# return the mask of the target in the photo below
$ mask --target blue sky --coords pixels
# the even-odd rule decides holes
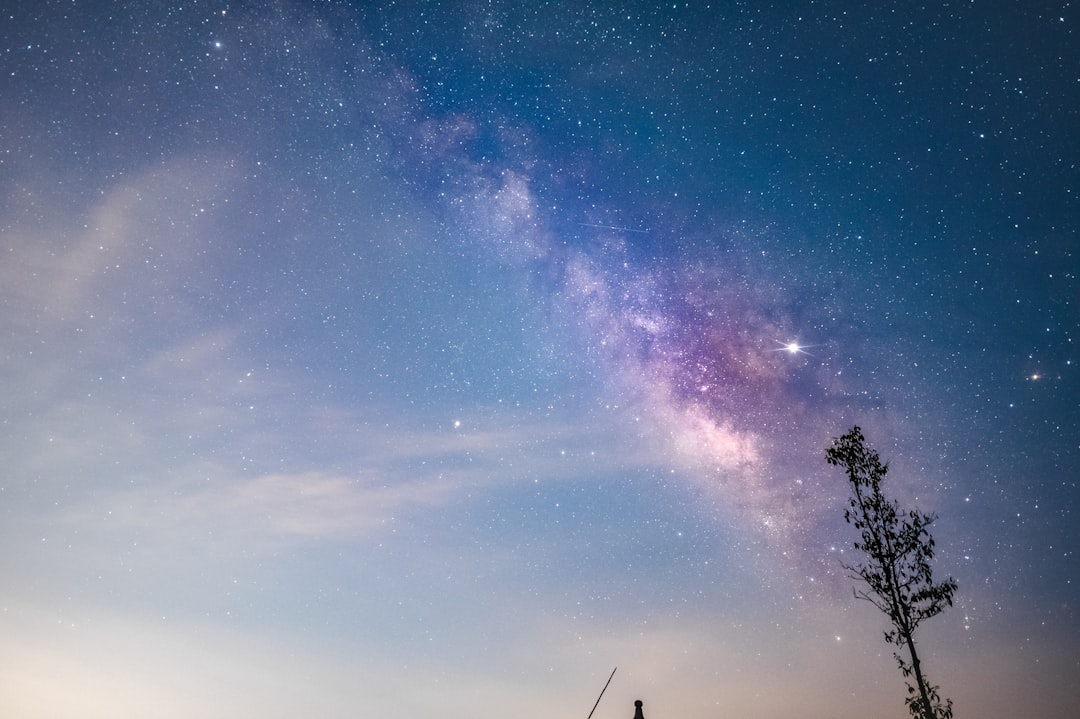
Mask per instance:
[[[841,562],[853,559],[843,476],[823,461],[830,440],[857,423],[891,466],[887,492],[937,515],[938,572],[958,579],[957,604],[921,629],[926,671],[964,716],[1064,715],[1076,704],[1077,640],[1077,258],[1075,13],[1067,5],[862,8],[839,2],[650,6],[476,3],[155,3],[133,7],[45,2],[6,13],[2,23],[0,350],[4,388],[0,521],[0,704],[18,717],[507,715],[587,714],[612,667],[620,667],[594,717],[630,716],[639,697],[649,717],[905,716],[903,685],[873,606],[855,600]]]

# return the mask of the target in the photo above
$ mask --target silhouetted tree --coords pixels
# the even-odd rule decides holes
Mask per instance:
[[[936,517],[914,510],[904,513],[899,512],[895,501],[887,499],[881,489],[881,483],[888,471],[887,464],[882,464],[876,451],[868,446],[859,427],[855,426],[851,431],[835,440],[825,453],[828,464],[844,467],[853,490],[844,519],[861,533],[854,546],[866,555],[867,562],[843,566],[865,584],[868,589],[855,589],[855,596],[868,601],[889,617],[893,627],[884,633],[886,641],[898,647],[894,655],[904,676],[915,680],[915,687],[907,680],[908,695],[906,703],[912,716],[918,719],[952,719],[952,699],[940,700],[937,686],[931,686],[925,678],[916,649],[914,634],[921,622],[942,612],[946,606],[952,606],[957,584],[951,577],[938,584],[933,583],[931,565],[934,554],[934,541],[928,528]]]

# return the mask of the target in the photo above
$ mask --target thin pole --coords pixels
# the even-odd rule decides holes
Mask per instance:
[[[594,705],[588,716],[588,719],[591,719],[603,695],[610,684],[617,668],[617,665],[613,670]]]

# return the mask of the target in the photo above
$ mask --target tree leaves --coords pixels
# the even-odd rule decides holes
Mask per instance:
[[[826,461],[831,465],[843,467],[853,491],[843,516],[860,534],[853,546],[866,556],[866,562],[842,566],[869,589],[855,591],[855,596],[868,601],[889,617],[892,628],[884,633],[886,642],[908,650],[908,659],[896,652],[894,656],[904,677],[914,677],[917,686],[907,685],[909,696],[906,701],[910,713],[917,719],[952,719],[952,700],[941,701],[937,687],[926,683],[915,646],[914,633],[921,622],[938,614],[947,606],[951,606],[958,585],[951,577],[936,585],[933,580],[931,562],[934,556],[935,543],[929,529],[936,517],[914,509],[901,513],[895,501],[888,499],[881,490],[881,484],[888,472],[888,465],[881,462],[878,453],[868,446],[859,426],[855,426],[846,434],[833,440],[832,446],[826,450]]]

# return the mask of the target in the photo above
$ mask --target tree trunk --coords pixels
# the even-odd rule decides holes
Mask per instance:
[[[922,674],[920,662],[915,648],[915,644],[912,635],[905,631],[905,640],[910,653],[912,673],[914,674],[922,703],[922,712],[924,719],[937,719],[929,698],[926,682]]]

